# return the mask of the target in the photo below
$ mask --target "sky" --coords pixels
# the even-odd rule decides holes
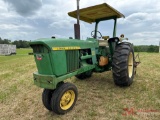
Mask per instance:
[[[69,1],[61,0],[0,0],[0,37],[3,39],[9,39],[13,41],[16,40],[34,40],[40,38],[49,38],[54,35],[57,38],[65,38],[74,37],[74,25],[77,21],[75,19],[68,16],[68,12],[76,10],[76,4],[77,0],[67,0]],[[125,15],[125,18],[118,19],[117,24],[117,36],[124,34],[126,38],[128,38],[130,42],[136,45],[158,45],[160,40],[160,0],[101,0],[80,0],[80,8],[84,8],[90,6],[98,4],[106,3]],[[108,36],[112,37],[113,21],[107,21],[100,23],[99,27],[99,31],[101,32],[103,36]],[[91,33],[94,29],[94,24],[90,24],[80,21],[81,29],[81,39],[86,39],[87,37],[91,37]]]

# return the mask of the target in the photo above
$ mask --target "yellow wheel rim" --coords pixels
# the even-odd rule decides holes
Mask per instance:
[[[75,92],[73,90],[69,90],[65,92],[62,96],[60,101],[60,105],[61,109],[66,110],[70,108],[73,104],[75,100]]]
[[[128,60],[128,72],[130,79],[132,77],[133,71],[133,56],[132,52],[130,52]]]

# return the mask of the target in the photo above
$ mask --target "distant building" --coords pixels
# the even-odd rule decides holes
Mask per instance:
[[[16,45],[4,44],[0,44],[0,55],[9,55],[16,54]]]

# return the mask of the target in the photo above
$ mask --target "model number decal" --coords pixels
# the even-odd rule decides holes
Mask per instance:
[[[81,48],[77,46],[76,46],[74,47],[52,47],[52,50],[76,50]]]

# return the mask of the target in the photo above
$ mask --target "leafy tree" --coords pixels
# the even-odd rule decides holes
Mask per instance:
[[[142,45],[138,46],[134,46],[134,51],[137,52],[158,52],[159,51],[159,47],[154,45],[146,46],[148,45]]]
[[[21,40],[16,40],[12,42],[13,41],[6,39],[2,39],[0,36],[0,44],[11,44],[16,45],[17,48],[26,48],[31,47],[29,45],[29,41]]]

